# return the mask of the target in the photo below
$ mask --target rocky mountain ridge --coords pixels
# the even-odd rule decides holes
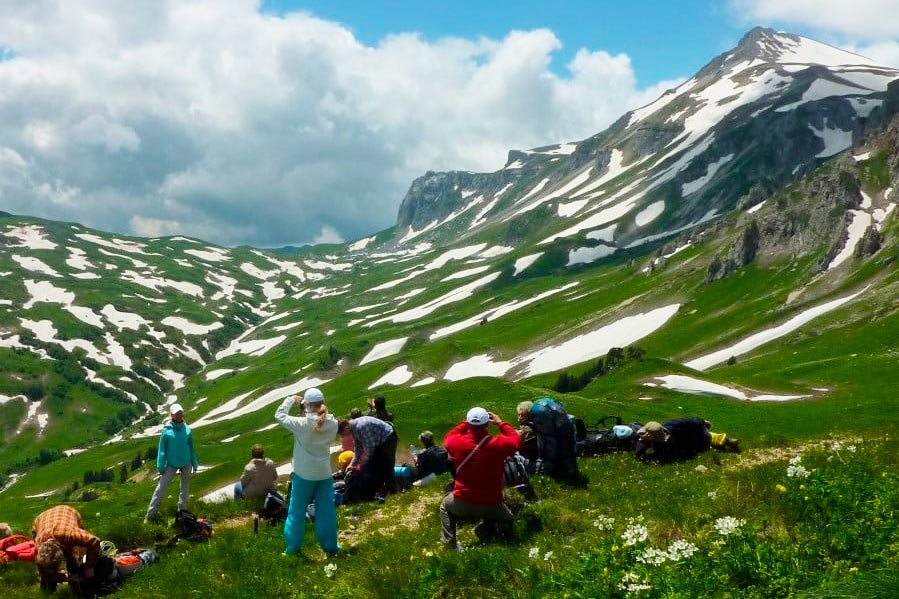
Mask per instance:
[[[645,238],[690,227],[735,208],[753,188],[766,195],[796,180],[822,161],[860,141],[872,127],[882,126],[896,111],[897,87],[889,87],[899,72],[873,64],[869,59],[799,36],[757,28],[746,34],[735,49],[712,60],[688,81],[648,105],[628,113],[603,132],[579,142],[510,153],[506,167],[493,173],[429,173],[414,181],[399,210],[394,243],[400,245],[423,239],[436,245],[459,238],[475,238],[490,225],[516,227],[516,220],[539,235],[582,240],[585,232],[600,226],[615,225],[609,248],[621,248]],[[530,222],[530,210],[540,210],[542,218]]]

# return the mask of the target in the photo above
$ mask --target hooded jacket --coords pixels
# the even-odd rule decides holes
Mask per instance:
[[[169,421],[163,428],[160,438],[157,459],[157,470],[161,472],[169,466],[176,468],[181,468],[189,465],[196,469],[199,465],[190,427],[184,422]]]

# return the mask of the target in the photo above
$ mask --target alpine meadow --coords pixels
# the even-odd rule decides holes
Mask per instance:
[[[822,599],[899,597],[899,261],[899,71],[806,37],[757,27],[689,79],[587,139],[509,153],[505,166],[494,172],[428,172],[410,183],[393,227],[350,242],[275,249],[217,246],[185,235],[137,239],[75,224],[0,213],[0,519],[27,536],[38,513],[63,502],[79,509],[87,529],[120,549],[154,548],[160,560],[126,579],[115,597],[267,597],[390,598],[471,597]],[[740,441],[741,453],[706,452],[693,460],[667,465],[646,465],[627,452],[578,459],[583,482],[574,486],[535,474],[533,497],[505,491],[516,520],[510,541],[483,543],[466,524],[459,529],[460,553],[441,546],[440,504],[449,474],[378,501],[337,507],[341,552],[332,557],[315,545],[310,523],[302,556],[284,556],[281,525],[254,524],[255,501],[230,499],[253,444],[263,444],[282,475],[290,473],[294,437],[273,419],[282,399],[318,386],[331,412],[342,417],[380,392],[396,416],[399,463],[412,461],[408,448],[427,429],[439,439],[478,405],[514,423],[518,402],[551,396],[589,425],[610,414],[639,423],[698,415]],[[143,521],[155,485],[157,440],[174,402],[184,407],[201,465],[191,480],[190,511],[213,522],[214,534],[205,544],[173,540],[177,490],[168,490],[158,522]],[[33,562],[0,562],[1,585],[12,597],[43,597]],[[64,583],[51,596],[75,596]]]

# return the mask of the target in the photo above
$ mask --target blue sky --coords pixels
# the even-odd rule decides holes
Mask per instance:
[[[613,54],[625,53],[631,58],[639,85],[645,86],[667,79],[690,75],[716,55],[734,46],[752,25],[749,20],[740,17],[722,3],[705,0],[633,0],[624,2],[601,0],[435,1],[382,0],[362,1],[334,0],[301,1],[291,0],[266,0],[262,5],[262,11],[278,15],[300,10],[344,24],[365,44],[375,46],[385,35],[415,31],[431,41],[448,36],[474,38],[481,35],[499,39],[513,30],[551,29],[564,45],[553,57],[552,69],[560,74],[578,49],[603,50]]]
[[[758,24],[807,36],[863,54],[884,65],[899,67],[899,0],[628,0],[407,1],[391,0],[148,0],[74,2],[70,0],[0,0],[0,79],[4,112],[0,124],[0,211],[75,222],[107,231],[141,236],[188,235],[224,245],[278,246],[357,239],[394,225],[397,210],[413,180],[429,170],[495,171],[504,165],[509,151],[580,140],[600,132],[628,111],[649,103],[734,45],[748,29]]]

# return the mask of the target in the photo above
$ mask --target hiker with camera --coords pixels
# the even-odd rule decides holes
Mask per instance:
[[[285,555],[293,555],[301,552],[304,540],[306,514],[311,503],[315,514],[314,527],[318,543],[327,554],[337,554],[340,548],[337,537],[337,522],[333,488],[333,480],[330,465],[330,447],[337,434],[337,420],[327,410],[322,392],[316,388],[309,388],[301,396],[291,396],[286,398],[275,412],[275,419],[294,435],[293,471],[291,475],[292,487],[284,531],[286,546]],[[304,416],[290,416],[289,412],[294,403],[304,409]]]
[[[457,544],[456,531],[458,521],[483,520],[474,530],[481,540],[492,540],[495,536],[508,537],[511,533],[513,514],[503,500],[503,470],[505,460],[519,449],[520,437],[513,427],[482,407],[474,407],[467,412],[466,419],[448,432],[444,439],[444,445],[455,465],[455,479],[452,491],[445,496],[440,507],[442,526],[442,542],[448,548],[463,549]],[[492,436],[488,430],[492,423],[499,431]]]
[[[366,416],[371,416],[392,424],[394,419],[394,414],[386,409],[386,398],[381,394],[377,394],[370,398],[369,398],[367,403],[369,410]]]
[[[164,425],[160,437],[157,456],[157,469],[160,475],[159,480],[146,513],[145,522],[157,520],[158,516],[160,505],[168,487],[176,473],[180,473],[180,490],[178,510],[186,510],[189,496],[190,475],[198,470],[198,460],[191,430],[185,421],[183,409],[180,404],[174,403],[169,408],[171,420]]]

